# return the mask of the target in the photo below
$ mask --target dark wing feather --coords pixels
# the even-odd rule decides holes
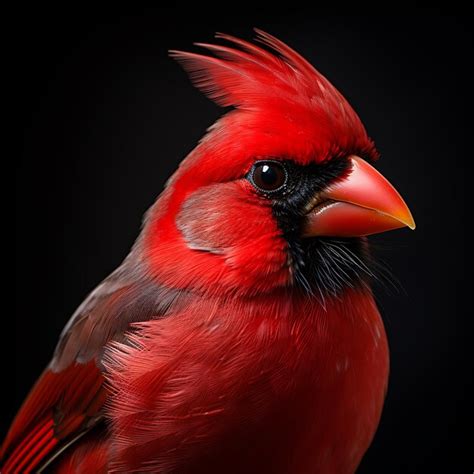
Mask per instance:
[[[1,449],[2,474],[35,472],[51,460],[69,444],[96,425],[102,418],[102,410],[107,394],[102,373],[102,356],[105,344],[112,340],[120,341],[132,322],[144,321],[164,315],[179,294],[160,287],[146,278],[138,265],[130,257],[91,294],[78,309],[64,329],[52,360],[30,393],[13,422]]]

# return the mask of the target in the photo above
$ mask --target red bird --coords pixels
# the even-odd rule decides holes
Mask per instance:
[[[356,469],[377,428],[385,396],[389,367],[386,334],[369,285],[373,274],[366,235],[416,224],[400,195],[371,165],[378,155],[358,116],[338,91],[300,55],[273,36],[257,30],[259,46],[228,35],[218,34],[229,46],[201,44],[216,56],[172,51],[200,89],[221,106],[234,108],[210,128],[206,136],[182,163],[147,214],[141,234],[126,260],[88,296],[66,325],[52,359],[15,418],[2,446],[3,474],[41,472],[80,473],[120,472],[187,473],[352,473]]]

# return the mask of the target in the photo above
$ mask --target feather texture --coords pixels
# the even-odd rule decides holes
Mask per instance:
[[[115,343],[109,347],[105,362],[110,385],[116,394],[108,403],[108,416],[112,420],[111,469],[120,472],[141,473],[146,472],[241,473],[250,471],[284,473],[329,472],[346,473],[353,472],[370,441],[379,418],[386,386],[388,362],[386,342],[382,324],[370,292],[349,290],[341,299],[328,298],[326,310],[311,304],[297,292],[280,293],[245,300],[222,298],[196,298],[185,308],[167,319],[138,323],[129,343]]]
[[[202,54],[172,50],[170,54],[180,62],[189,73],[195,85],[213,100],[223,107],[233,106],[243,111],[251,112],[255,114],[264,113],[267,120],[273,113],[292,130],[291,122],[295,122],[299,128],[298,135],[305,134],[315,147],[312,159],[325,160],[341,151],[354,150],[370,159],[375,159],[378,155],[359,118],[348,102],[330,82],[298,53],[276,38],[269,34],[257,29],[257,40],[272,50],[276,55],[256,45],[228,35],[217,34],[216,37],[232,43],[233,47],[200,43],[195,43],[215,53],[217,57],[207,56]],[[325,149],[318,149],[317,144],[329,147]],[[304,158],[299,154],[295,154],[295,158]],[[226,127],[233,126],[226,121]]]
[[[122,340],[131,323],[164,316],[180,292],[165,289],[148,280],[139,263],[136,252],[132,253],[120,267],[94,290],[78,309],[64,329],[51,362],[32,390],[16,417],[2,446],[1,457],[6,460],[1,472],[15,474],[34,472],[54,458],[75,440],[95,426],[103,419],[103,408],[107,393],[102,372],[102,359],[105,346],[109,340]]]

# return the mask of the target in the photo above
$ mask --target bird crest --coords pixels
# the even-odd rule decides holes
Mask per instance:
[[[225,107],[231,106],[248,114],[265,115],[266,123],[278,121],[281,128],[284,123],[298,135],[312,139],[324,153],[319,157],[321,161],[331,157],[324,155],[344,154],[351,152],[362,154],[370,160],[378,157],[373,143],[368,137],[360,119],[348,102],[336,88],[302,56],[277,38],[256,28],[256,39],[262,46],[225,34],[217,33],[216,38],[229,42],[231,46],[200,43],[195,44],[212,52],[216,56],[172,50],[169,54],[179,61],[189,74],[194,85],[220,106]]]

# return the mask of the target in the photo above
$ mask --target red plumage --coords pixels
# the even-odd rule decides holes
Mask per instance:
[[[174,318],[140,323],[131,344],[113,344],[108,355],[107,365],[110,382],[117,394],[110,407],[115,454],[113,468],[123,472],[353,472],[374,434],[384,399],[388,367],[387,345],[382,324],[370,293],[347,292],[342,301],[335,301],[325,310],[291,294],[285,295],[284,303],[279,301],[281,294],[270,294],[253,300],[242,308],[242,302],[210,298],[196,300]],[[208,336],[218,330],[218,339]]]
[[[190,73],[196,85],[220,105],[236,107],[217,122],[171,178],[161,196],[147,214],[142,233],[124,263],[85,300],[63,332],[54,357],[17,416],[2,446],[3,474],[35,472],[48,465],[58,472],[198,472],[353,473],[372,439],[380,417],[388,377],[388,349],[383,325],[366,281],[341,286],[335,295],[320,289],[318,294],[298,287],[299,261],[289,234],[299,228],[281,217],[274,200],[260,194],[246,177],[261,158],[279,158],[302,170],[313,170],[354,155],[373,161],[378,155],[359,118],[341,94],[303,58],[276,38],[257,30],[259,39],[269,50],[227,35],[216,35],[234,46],[202,45],[218,57],[172,51]],[[331,178],[334,183],[344,183],[351,170]],[[344,282],[342,264],[333,259],[335,271]],[[298,207],[296,217],[306,222]],[[352,257],[354,265],[366,265]],[[332,271],[321,266],[319,273]]]

